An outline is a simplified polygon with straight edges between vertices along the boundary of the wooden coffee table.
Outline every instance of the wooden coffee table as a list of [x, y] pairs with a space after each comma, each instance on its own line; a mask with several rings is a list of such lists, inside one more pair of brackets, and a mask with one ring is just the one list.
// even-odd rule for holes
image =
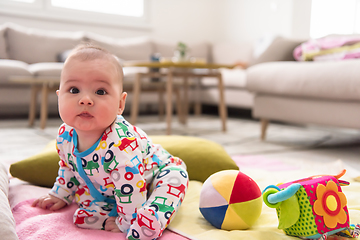
[[31, 85], [31, 96], [29, 106], [29, 125], [30, 127], [34, 125], [34, 123], [36, 112], [37, 98], [39, 93], [41, 92], [41, 97], [40, 118], [40, 128], [43, 129], [46, 127], [46, 123], [48, 115], [48, 94], [56, 91], [59, 87], [60, 82], [60, 78], [56, 77], [38, 77], [34, 78], [30, 77], [14, 76], [9, 79], [11, 82], [23, 85]]
[[[173, 81], [173, 77], [182, 77], [184, 80], [184, 107], [185, 105], [184, 113], [187, 114], [188, 88], [188, 78], [192, 78], [195, 77], [201, 79], [204, 77], [213, 77], [218, 79], [219, 100], [219, 113], [222, 123], [222, 129], [225, 133], [227, 129], [226, 125], [227, 117], [227, 112], [224, 95], [224, 89], [221, 72], [218, 71], [219, 68], [234, 68], [236, 65], [219, 64], [196, 62], [173, 62], [169, 61], [165, 62], [140, 62], [125, 62], [123, 66], [130, 67], [145, 67], [149, 68], [148, 73], [138, 73], [134, 84], [133, 93], [133, 101], [130, 121], [132, 124], [136, 124], [138, 113], [138, 107], [141, 88], [141, 79], [144, 77], [166, 77], [166, 92], [167, 96], [166, 107], [167, 134], [171, 134], [172, 111]], [[163, 68], [167, 69], [167, 73], [155, 72], [150, 71], [151, 68]], [[206, 73], [199, 73], [192, 71], [195, 69], [207, 69]]]
[[[132, 88], [133, 92], [133, 102], [131, 108], [131, 123], [135, 124], [137, 119], [139, 106], [139, 101], [141, 89], [141, 79], [144, 77], [166, 77], [166, 92], [167, 96], [166, 105], [167, 134], [171, 134], [172, 108], [172, 99], [174, 88], [173, 77], [182, 77], [184, 80], [183, 88], [184, 86], [184, 107], [183, 112], [187, 115], [188, 89], [189, 83], [187, 78], [195, 77], [199, 78], [206, 77], [213, 77], [218, 79], [219, 99], [219, 112], [222, 122], [222, 130], [226, 131], [226, 127], [227, 113], [224, 96], [224, 90], [221, 73], [217, 70], [220, 68], [233, 68], [235, 65], [186, 62], [126, 62], [124, 66], [155, 68], [163, 68], [167, 69], [167, 73], [156, 72], [138, 73], [134, 84]], [[35, 120], [37, 100], [38, 95], [41, 91], [40, 124], [40, 128], [45, 129], [48, 115], [48, 94], [57, 90], [60, 83], [60, 77], [35, 77], [37, 78], [18, 76], [12, 76], [9, 80], [14, 83], [31, 86], [31, 96], [29, 106], [29, 126], [33, 126]], [[207, 69], [207, 73], [198, 73], [191, 70], [196, 69]]]

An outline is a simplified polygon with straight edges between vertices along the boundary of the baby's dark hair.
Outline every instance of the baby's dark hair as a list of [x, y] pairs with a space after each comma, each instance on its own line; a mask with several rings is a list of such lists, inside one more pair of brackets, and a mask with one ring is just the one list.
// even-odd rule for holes
[[83, 42], [78, 45], [72, 50], [67, 59], [65, 62], [66, 65], [66, 61], [72, 58], [74, 58], [78, 60], [83, 61], [93, 60], [101, 58], [106, 58], [110, 61], [112, 61], [115, 63], [120, 79], [121, 83], [122, 82], [123, 76], [123, 72], [122, 67], [118, 58], [114, 55], [104, 48], [91, 42]]

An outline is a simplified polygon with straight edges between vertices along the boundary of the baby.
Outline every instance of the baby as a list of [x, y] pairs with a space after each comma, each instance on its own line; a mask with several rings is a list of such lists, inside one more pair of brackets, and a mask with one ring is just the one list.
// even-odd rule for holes
[[124, 110], [127, 93], [122, 91], [122, 85], [123, 75], [122, 68], [115, 56], [101, 48], [90, 44], [82, 44], [74, 49], [65, 62], [62, 72], [59, 90], [57, 91], [60, 117], [64, 122], [59, 129], [57, 140], [57, 150], [60, 157], [58, 176], [51, 191], [46, 195], [34, 201], [32, 205], [45, 209], [57, 210], [71, 204], [74, 199], [79, 207], [74, 214], [74, 223], [79, 227], [127, 233], [127, 239], [154, 239], [160, 236], [172, 219], [183, 201], [188, 185], [188, 177], [185, 164], [178, 158], [172, 156], [159, 145], [153, 144], [146, 134], [140, 129], [132, 125], [121, 116]]

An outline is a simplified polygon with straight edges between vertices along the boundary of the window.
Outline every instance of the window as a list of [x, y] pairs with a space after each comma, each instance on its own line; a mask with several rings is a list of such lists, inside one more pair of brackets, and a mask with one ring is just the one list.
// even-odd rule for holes
[[[143, 16], [144, 11], [143, 10], [143, 0], [51, 0], [52, 6], [79, 10], [86, 11], [120, 15], [129, 16], [139, 17]], [[27, 1], [32, 1], [30, 0], [24, 0]]]
[[92, 24], [100, 24], [120, 26], [123, 25], [137, 27], [148, 27], [148, 23], [147, 4], [146, 0], [0, 0], [0, 14], [13, 15], [54, 20], [78, 22]]
[[11, 1], [19, 2], [32, 3], [36, 0], [13, 0]]
[[312, 0], [310, 35], [313, 38], [317, 38], [325, 36], [331, 34], [347, 34], [360, 33], [360, 0]]

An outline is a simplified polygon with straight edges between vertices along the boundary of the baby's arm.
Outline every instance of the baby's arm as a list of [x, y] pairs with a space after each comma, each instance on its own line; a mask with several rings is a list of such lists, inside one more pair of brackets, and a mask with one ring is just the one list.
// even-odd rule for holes
[[37, 206], [43, 209], [47, 209], [55, 211], [60, 209], [66, 206], [67, 204], [62, 200], [56, 197], [49, 194], [47, 194], [37, 199], [32, 203], [32, 207], [36, 207]]
[[[79, 184], [76, 179], [73, 173], [67, 164], [65, 160], [65, 154], [62, 148], [65, 141], [62, 136], [58, 136], [56, 140], [57, 140], [56, 148], [60, 158], [59, 164], [58, 177], [57, 177], [53, 187], [49, 193], [35, 200], [32, 204], [33, 208], [37, 206], [43, 209], [48, 209], [56, 211], [64, 207], [72, 202], [74, 195], [76, 189]], [[69, 136], [68, 132], [59, 130], [59, 132], [62, 132], [65, 136]], [[65, 129], [65, 125], [61, 125], [60, 129]]]

